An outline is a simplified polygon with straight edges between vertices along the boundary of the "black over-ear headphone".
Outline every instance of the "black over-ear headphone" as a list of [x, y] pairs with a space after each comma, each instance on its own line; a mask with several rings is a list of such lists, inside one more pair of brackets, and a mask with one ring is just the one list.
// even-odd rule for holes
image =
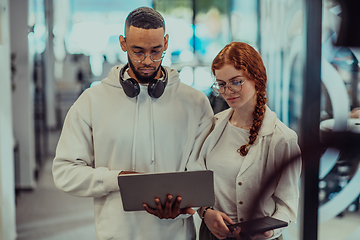
[[[125, 93], [128, 97], [133, 98], [137, 96], [140, 92], [140, 86], [138, 82], [135, 79], [131, 78], [124, 80], [124, 75], [125, 71], [128, 67], [128, 64], [127, 64], [121, 68], [119, 76], [119, 80], [121, 85], [122, 86]], [[156, 79], [151, 80], [148, 85], [148, 95], [154, 98], [158, 98], [162, 95], [164, 91], [168, 81], [168, 77], [166, 69], [161, 66], [160, 67], [164, 74], [164, 76], [162, 80]]]

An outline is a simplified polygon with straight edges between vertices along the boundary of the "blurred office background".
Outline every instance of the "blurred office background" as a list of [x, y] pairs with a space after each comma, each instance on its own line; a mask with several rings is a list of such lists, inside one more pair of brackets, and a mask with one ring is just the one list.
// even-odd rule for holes
[[[210, 87], [214, 80], [210, 70], [211, 60], [230, 41], [240, 41], [248, 43], [259, 51], [266, 65], [268, 76], [268, 104], [282, 121], [298, 133], [300, 144], [306, 150], [302, 180], [299, 184], [302, 193], [298, 221], [290, 225], [284, 233], [284, 238], [290, 240], [336, 239], [351, 240], [360, 239], [360, 214], [359, 209], [360, 181], [358, 139], [356, 134], [360, 132], [359, 105], [359, 59], [360, 55], [359, 2], [347, 0], [131, 0], [0, 0], [0, 240], [27, 239], [47, 240], [62, 239], [95, 239], [92, 199], [74, 198], [54, 188], [51, 173], [51, 163], [63, 121], [69, 107], [85, 89], [91, 87], [105, 77], [112, 66], [127, 63], [127, 55], [120, 49], [118, 37], [124, 33], [124, 21], [130, 11], [140, 6], [149, 6], [157, 10], [164, 16], [170, 40], [163, 64], [177, 69], [183, 82], [205, 93], [209, 98], [216, 113], [228, 107], [224, 102], [212, 94]], [[345, 132], [354, 134], [334, 140], [332, 132]], [[345, 148], [338, 147], [338, 141], [349, 146]], [[332, 145], [327, 145], [329, 138]]]

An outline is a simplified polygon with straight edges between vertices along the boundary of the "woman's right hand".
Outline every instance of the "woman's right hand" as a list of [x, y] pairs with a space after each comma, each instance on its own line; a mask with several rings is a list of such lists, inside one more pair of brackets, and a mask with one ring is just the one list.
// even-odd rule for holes
[[211, 209], [208, 209], [205, 214], [204, 217], [204, 221], [210, 231], [219, 239], [224, 239], [231, 233], [227, 226], [226, 227], [225, 221], [229, 223], [230, 224], [234, 224], [232, 220], [224, 213], [223, 212]]

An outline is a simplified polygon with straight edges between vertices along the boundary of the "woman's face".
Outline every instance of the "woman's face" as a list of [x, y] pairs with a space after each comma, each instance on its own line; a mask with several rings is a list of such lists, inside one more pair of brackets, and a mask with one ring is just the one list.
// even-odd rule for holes
[[254, 110], [256, 103], [256, 94], [255, 85], [254, 81], [247, 79], [246, 78], [243, 70], [239, 70], [235, 69], [232, 65], [225, 65], [220, 69], [215, 71], [216, 81], [223, 86], [227, 84], [228, 87], [230, 82], [246, 81], [242, 84], [242, 88], [240, 92], [236, 92], [231, 90], [227, 87], [225, 88], [225, 92], [221, 94], [222, 96], [231, 108], [242, 110], [240, 109]]

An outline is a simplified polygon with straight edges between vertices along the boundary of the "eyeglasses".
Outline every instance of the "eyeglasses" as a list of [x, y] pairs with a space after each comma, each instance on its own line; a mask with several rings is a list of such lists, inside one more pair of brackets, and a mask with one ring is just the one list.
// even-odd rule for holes
[[[149, 56], [152, 61], [157, 62], [161, 61], [164, 57], [165, 55], [165, 51], [157, 51], [150, 54], [145, 54], [141, 52], [135, 52], [131, 54], [129, 52], [129, 55], [134, 62], [141, 62], [145, 60], [146, 56]], [[125, 37], [125, 41], [126, 43], [126, 39]], [[127, 43], [126, 44], [127, 46]]]
[[247, 81], [245, 80], [242, 80], [238, 81], [231, 81], [227, 83], [220, 82], [222, 83], [215, 82], [211, 87], [215, 93], [220, 94], [224, 94], [226, 90], [226, 87], [230, 90], [235, 93], [240, 92], [242, 89], [242, 85]]
[[165, 51], [158, 51], [150, 54], [146, 54], [139, 52], [135, 52], [129, 55], [134, 62], [141, 62], [145, 60], [146, 56], [150, 56], [150, 59], [155, 62], [158, 62], [162, 60], [165, 54]]

